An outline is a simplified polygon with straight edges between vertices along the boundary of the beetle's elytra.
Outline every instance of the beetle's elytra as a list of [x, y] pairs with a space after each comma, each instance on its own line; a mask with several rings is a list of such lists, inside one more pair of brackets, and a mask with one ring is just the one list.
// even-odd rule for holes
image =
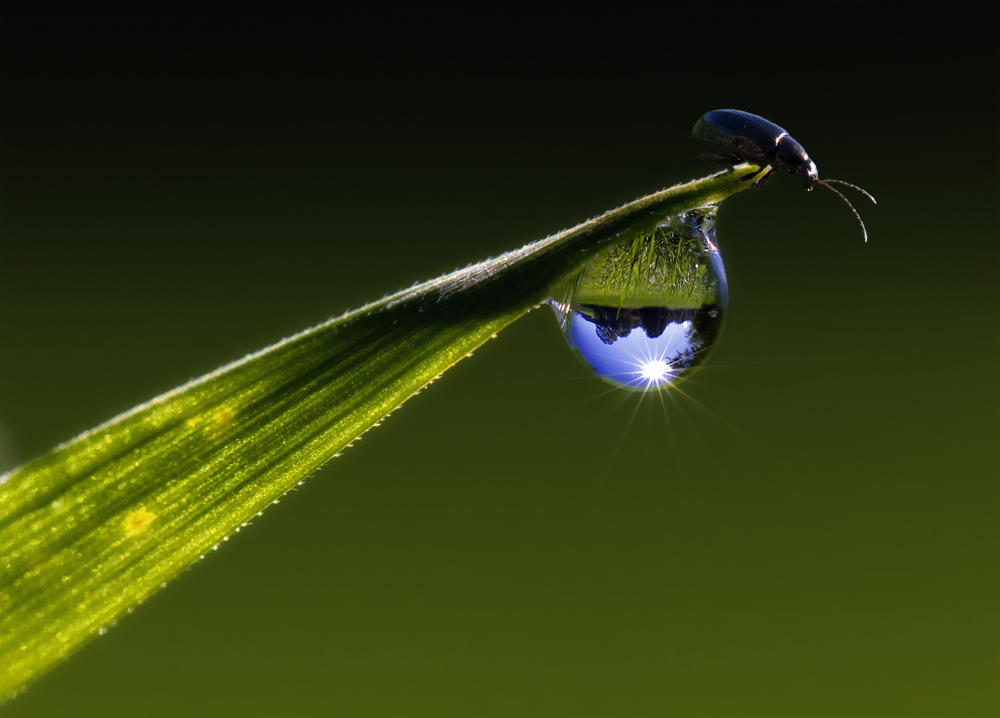
[[[867, 233], [860, 217], [849, 201], [838, 191], [827, 183], [834, 182], [854, 188], [869, 197], [874, 203], [875, 199], [866, 191], [849, 183], [834, 179], [820, 180], [815, 163], [809, 157], [804, 148], [781, 127], [759, 116], [736, 110], [715, 110], [706, 114], [698, 120], [692, 134], [698, 139], [724, 152], [704, 152], [699, 157], [710, 161], [733, 165], [743, 162], [757, 164], [767, 171], [754, 183], [759, 186], [766, 182], [776, 168], [798, 175], [804, 187], [810, 191], [817, 182], [832, 190], [846, 202], [861, 224], [864, 236], [867, 242]], [[749, 180], [755, 173], [736, 181]]]

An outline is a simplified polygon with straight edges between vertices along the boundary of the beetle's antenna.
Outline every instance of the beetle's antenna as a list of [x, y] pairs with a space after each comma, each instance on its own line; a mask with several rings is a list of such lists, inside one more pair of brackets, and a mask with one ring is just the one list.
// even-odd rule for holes
[[[855, 215], [862, 228], [864, 240], [867, 244], [867, 232], [860, 216], [846, 197], [840, 192], [827, 183], [827, 181], [817, 180], [818, 183], [825, 186], [836, 194], [846, 203], [847, 203], [851, 210]], [[867, 192], [860, 190], [870, 197]], [[872, 199], [874, 203], [874, 198], [872, 198]], [[849, 184], [845, 182], [844, 184]]]
[[871, 194], [859, 187], [844, 181], [833, 179], [828, 179], [824, 182], [833, 182], [841, 184], [852, 188], [862, 193], [870, 199], [875, 204], [877, 204], [876, 200]]

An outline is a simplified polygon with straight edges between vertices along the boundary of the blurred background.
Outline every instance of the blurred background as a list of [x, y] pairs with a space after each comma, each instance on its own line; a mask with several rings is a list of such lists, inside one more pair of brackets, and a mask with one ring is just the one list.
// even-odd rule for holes
[[9, 716], [343, 715], [986, 716], [1000, 712], [1000, 575], [998, 231], [998, 9], [994, 3], [660, 4], [274, 4], [5, 2], [2, 9], [3, 215], [0, 273], [0, 469], [11, 467], [163, 391], [366, 301], [556, 232], [651, 191], [716, 171], [689, 131], [711, 109], [736, 108], [760, 114], [789, 130], [828, 176], [858, 184], [879, 199], [878, 207], [846, 189], [868, 227], [869, 244], [846, 206], [824, 188], [807, 194], [790, 174], [728, 200], [718, 214], [718, 237], [730, 281], [729, 323], [711, 363], [676, 392], [657, 398], [610, 391], [569, 352], [550, 309], [542, 308], [511, 326], [232, 540], [2, 709]]

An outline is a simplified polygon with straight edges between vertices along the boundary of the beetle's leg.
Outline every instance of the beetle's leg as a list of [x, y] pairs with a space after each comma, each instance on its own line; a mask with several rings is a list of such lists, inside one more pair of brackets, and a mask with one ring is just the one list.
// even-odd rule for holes
[[[754, 171], [733, 180], [731, 184], [735, 184], [751, 180], [760, 175], [760, 171]], [[755, 187], [757, 184], [755, 182]]]
[[743, 162], [743, 160], [736, 155], [713, 152], [706, 152], [696, 155], [697, 158], [720, 164], [733, 165]]
[[773, 171], [773, 168], [766, 166], [763, 169], [751, 172], [736, 179], [730, 183], [733, 184], [744, 182], [757, 178], [753, 186], [758, 187], [763, 184]]
[[769, 168], [767, 172], [755, 182], [755, 187], [760, 187], [766, 183], [766, 182], [773, 173], [774, 172], [773, 168]]

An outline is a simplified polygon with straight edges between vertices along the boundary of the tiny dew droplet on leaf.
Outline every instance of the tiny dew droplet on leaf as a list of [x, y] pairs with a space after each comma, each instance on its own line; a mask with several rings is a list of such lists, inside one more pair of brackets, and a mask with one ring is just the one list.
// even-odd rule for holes
[[550, 300], [570, 347], [597, 376], [620, 388], [643, 391], [670, 386], [702, 366], [719, 340], [725, 319], [728, 296], [726, 275], [715, 237], [716, 206], [712, 205], [667, 218], [651, 232], [635, 236], [592, 260], [566, 289], [564, 300]]

